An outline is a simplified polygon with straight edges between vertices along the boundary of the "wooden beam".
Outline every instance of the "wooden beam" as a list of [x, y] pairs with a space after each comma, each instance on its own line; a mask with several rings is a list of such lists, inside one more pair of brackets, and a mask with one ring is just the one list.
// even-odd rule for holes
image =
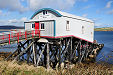
[[45, 43], [43, 50], [41, 52], [37, 62], [37, 67], [38, 65], [40, 60], [43, 53], [45, 49], [46, 44]]
[[35, 52], [36, 54], [35, 49], [35, 44], [33, 39], [33, 45], [32, 46], [34, 59], [34, 63], [35, 67], [37, 62], [36, 61], [36, 56]]
[[29, 45], [26, 49], [24, 49], [19, 55], [18, 54], [12, 62], [13, 64], [17, 59], [18, 58], [22, 55], [24, 54], [22, 53], [25, 53], [28, 49], [28, 47], [29, 49], [31, 45], [32, 46], [34, 42], [30, 42], [32, 43], [30, 44]]
[[50, 64], [49, 60], [50, 62], [49, 51], [49, 43], [47, 43], [47, 69], [51, 68], [50, 67], [49, 62]]
[[81, 42], [80, 42], [77, 50], [78, 54], [78, 62], [81, 62], [80, 58], [81, 60]]
[[19, 49], [16, 50], [4, 60], [8, 60], [11, 56], [12, 58], [12, 55], [14, 55], [18, 50]]

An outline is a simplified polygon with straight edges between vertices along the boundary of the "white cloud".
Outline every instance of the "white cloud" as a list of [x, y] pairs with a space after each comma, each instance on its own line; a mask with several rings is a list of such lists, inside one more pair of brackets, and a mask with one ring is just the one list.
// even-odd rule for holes
[[106, 3], [106, 8], [110, 8], [112, 3], [113, 3], [113, 1], [108, 1], [107, 5]]
[[83, 8], [84, 10], [90, 8], [92, 6], [89, 5]]
[[[48, 7], [62, 10], [63, 9], [67, 10], [68, 9], [69, 9], [74, 6], [75, 3], [78, 2], [86, 2], [89, 0], [0, 0], [0, 9], [8, 9], [10, 11], [15, 11], [24, 12], [30, 10], [36, 11], [37, 10], [43, 8], [47, 8]], [[27, 6], [22, 5], [24, 4], [25, 2]]]
[[113, 9], [110, 11], [108, 11], [108, 14], [113, 14]]
[[73, 7], [77, 0], [29, 0], [29, 3], [28, 1], [30, 9], [35, 10], [36, 10], [40, 8], [49, 7], [53, 7], [59, 9], [67, 9], [71, 7]]
[[2, 15], [2, 10], [0, 10], [0, 15]]
[[0, 0], [0, 9], [7, 9], [11, 11], [16, 11], [23, 12], [29, 9], [27, 8], [26, 8], [21, 4], [20, 0]]
[[21, 0], [23, 2], [26, 0]]
[[84, 14], [81, 16], [86, 17], [88, 16], [88, 14]]
[[24, 22], [28, 20], [26, 19], [28, 18], [24, 17], [20, 19], [16, 19], [4, 20], [0, 20], [0, 25], [9, 25], [20, 26], [24, 26]]

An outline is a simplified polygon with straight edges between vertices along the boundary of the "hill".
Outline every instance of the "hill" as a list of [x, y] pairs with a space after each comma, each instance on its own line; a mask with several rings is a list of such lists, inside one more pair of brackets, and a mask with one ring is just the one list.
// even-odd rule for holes
[[6, 25], [4, 26], [0, 26], [0, 29], [24, 29], [24, 27], [20, 26], [21, 27], [17, 26], [10, 25]]
[[113, 31], [113, 27], [107, 27], [103, 28], [96, 28], [93, 30], [98, 31]]

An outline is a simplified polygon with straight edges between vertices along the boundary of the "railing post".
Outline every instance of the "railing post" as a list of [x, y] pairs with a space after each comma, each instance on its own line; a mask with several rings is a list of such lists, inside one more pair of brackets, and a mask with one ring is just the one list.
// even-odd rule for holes
[[4, 39], [4, 32], [3, 34], [3, 41]]
[[10, 33], [9, 35], [9, 45], [10, 43]]
[[32, 38], [34, 38], [34, 30], [32, 30]]
[[13, 32], [11, 32], [11, 37], [13, 40]]
[[27, 40], [27, 32], [25, 30], [25, 40]]
[[19, 31], [17, 34], [18, 40], [18, 44], [19, 42]]
[[39, 31], [38, 35], [39, 33], [39, 39], [40, 37], [40, 30], [37, 31]]

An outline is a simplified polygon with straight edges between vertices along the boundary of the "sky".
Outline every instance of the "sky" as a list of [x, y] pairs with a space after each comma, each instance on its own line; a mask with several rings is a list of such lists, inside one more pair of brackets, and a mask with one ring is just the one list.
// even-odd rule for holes
[[29, 21], [31, 16], [38, 10], [42, 8], [50, 8], [58, 10], [72, 14], [79, 16], [85, 17], [90, 19], [94, 21], [95, 23], [95, 27], [113, 27], [113, 0], [0, 0], [0, 25], [9, 25], [20, 26], [24, 26], [24, 22]]

